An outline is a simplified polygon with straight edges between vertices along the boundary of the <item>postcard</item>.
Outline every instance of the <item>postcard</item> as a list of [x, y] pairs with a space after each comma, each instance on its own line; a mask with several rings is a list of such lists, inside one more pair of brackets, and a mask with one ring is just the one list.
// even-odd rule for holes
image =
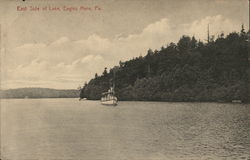
[[250, 160], [250, 127], [250, 102], [249, 13], [250, 0], [245, 0], [0, 0], [0, 141], [0, 160], [226, 160], [233, 160], [237, 159]]

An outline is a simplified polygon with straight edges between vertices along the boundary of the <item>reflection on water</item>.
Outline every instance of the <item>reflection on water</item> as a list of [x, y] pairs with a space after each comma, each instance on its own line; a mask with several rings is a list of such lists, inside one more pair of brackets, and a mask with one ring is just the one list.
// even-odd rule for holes
[[54, 159], [69, 160], [144, 160], [199, 160], [250, 159], [250, 106], [242, 104], [197, 103], [178, 103], [156, 102], [120, 102], [117, 107], [102, 106], [98, 101], [79, 101], [76, 99], [21, 99], [19, 100], [1, 100], [1, 130], [2, 128], [1, 145], [2, 159], [17, 160], [25, 160], [29, 159], [40, 160], [50, 160]]

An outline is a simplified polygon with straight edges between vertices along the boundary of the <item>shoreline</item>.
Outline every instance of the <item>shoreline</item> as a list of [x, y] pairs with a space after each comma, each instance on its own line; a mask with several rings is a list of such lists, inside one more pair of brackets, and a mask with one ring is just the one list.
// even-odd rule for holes
[[[172, 101], [156, 100], [119, 100], [118, 103], [121, 102], [159, 102], [176, 103], [221, 103], [238, 104], [248, 104], [250, 103], [244, 102], [241, 101], [241, 102], [219, 101]], [[0, 100], [10, 100], [14, 99], [19, 100], [25, 100], [29, 99], [32, 100], [36, 99], [34, 100], [41, 99], [74, 99], [79, 100], [79, 97], [42, 97], [40, 98], [0, 98]], [[97, 99], [88, 99], [86, 100], [80, 100], [83, 101], [101, 101]]]

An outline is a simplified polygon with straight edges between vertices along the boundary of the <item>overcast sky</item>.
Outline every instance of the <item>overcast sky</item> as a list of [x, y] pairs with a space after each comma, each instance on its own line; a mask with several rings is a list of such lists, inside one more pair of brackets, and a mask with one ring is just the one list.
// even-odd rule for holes
[[[88, 81], [97, 73], [100, 75], [105, 67], [109, 68], [119, 64], [120, 60], [124, 61], [140, 55], [145, 55], [148, 48], [157, 49], [171, 42], [177, 42], [180, 36], [184, 34], [194, 36], [203, 41], [206, 37], [208, 23], [210, 26], [210, 32], [216, 36], [222, 32], [226, 33], [234, 31], [240, 31], [242, 22], [248, 29], [248, 0], [72, 0], [68, 1], [58, 0], [27, 0], [24, 2], [21, 0], [1, 0], [0, 5], [1, 39], [1, 88], [37, 87], [41, 87], [74, 89]], [[42, 11], [41, 9], [48, 6], [52, 7], [59, 7], [62, 11]], [[76, 7], [78, 11], [65, 11], [61, 9], [64, 7]], [[40, 7], [40, 11], [30, 11], [29, 6]], [[27, 7], [28, 11], [18, 11], [17, 6], [23, 7]], [[92, 8], [92, 11], [84, 10], [78, 10], [81, 6], [87, 8]]]

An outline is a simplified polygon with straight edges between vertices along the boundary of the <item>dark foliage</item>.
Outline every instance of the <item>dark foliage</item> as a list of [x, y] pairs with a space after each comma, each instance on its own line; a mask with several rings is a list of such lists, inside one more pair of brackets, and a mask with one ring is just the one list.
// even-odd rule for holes
[[[242, 29], [241, 33], [231, 33], [225, 37], [222, 33], [216, 40], [212, 39], [207, 43], [199, 42], [193, 37], [183, 36], [177, 44], [171, 43], [166, 47], [162, 47], [160, 51], [153, 51], [149, 48], [147, 55], [141, 58], [141, 56], [125, 62], [120, 62], [120, 66], [113, 67], [108, 74], [106, 67], [101, 77], [97, 75], [91, 81], [82, 88], [80, 98], [85, 97], [89, 99], [100, 99], [101, 93], [107, 91], [112, 81], [115, 81], [116, 86], [115, 90], [119, 100], [140, 100], [163, 101], [231, 101], [235, 99], [246, 100], [248, 82], [246, 73], [249, 66], [248, 61], [248, 47], [247, 34]], [[115, 78], [113, 79], [114, 70], [116, 71]]]
[[16, 89], [12, 89], [4, 90], [0, 91], [0, 98], [75, 98], [79, 97], [79, 91], [77, 90], [72, 90], [74, 89], [68, 90], [61, 90], [45, 88], [20, 88]]

